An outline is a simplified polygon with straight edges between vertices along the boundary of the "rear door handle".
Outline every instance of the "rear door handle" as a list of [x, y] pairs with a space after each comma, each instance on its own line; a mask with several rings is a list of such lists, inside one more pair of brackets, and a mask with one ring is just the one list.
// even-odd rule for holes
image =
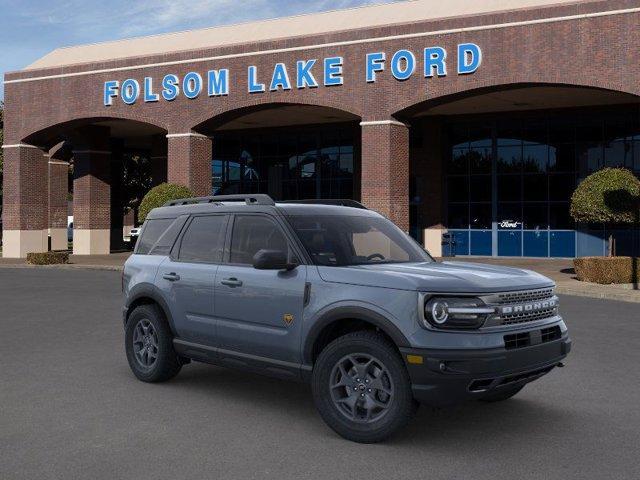
[[180, 276], [174, 272], [171, 273], [163, 274], [163, 278], [169, 281], [175, 282], [180, 280]]
[[243, 282], [239, 280], [236, 278], [230, 278], [226, 279], [222, 279], [221, 284], [231, 287], [239, 287], [243, 285]]

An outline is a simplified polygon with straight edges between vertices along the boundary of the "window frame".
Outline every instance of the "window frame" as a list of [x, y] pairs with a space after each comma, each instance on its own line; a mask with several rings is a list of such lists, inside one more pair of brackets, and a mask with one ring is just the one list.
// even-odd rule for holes
[[278, 228], [285, 238], [287, 242], [290, 251], [289, 260], [293, 259], [300, 265], [308, 265], [308, 260], [302, 252], [295, 236], [290, 232], [288, 224], [278, 217], [267, 213], [259, 212], [234, 213], [229, 214], [230, 218], [227, 224], [227, 229], [225, 243], [225, 248], [223, 254], [222, 264], [230, 266], [247, 267], [253, 268], [253, 264], [239, 263], [233, 263], [230, 261], [231, 255], [231, 249], [233, 234], [236, 224], [237, 217], [261, 217], [266, 218], [273, 223]]
[[[230, 214], [225, 212], [220, 212], [218, 213], [214, 213], [196, 214], [190, 215], [182, 229], [178, 238], [174, 243], [173, 247], [169, 256], [172, 262], [186, 264], [219, 265], [223, 263], [224, 258], [227, 245], [226, 244], [228, 236]], [[222, 239], [222, 257], [219, 262], [186, 260], [180, 258], [179, 256], [183, 241], [185, 236], [195, 219], [201, 217], [215, 217], [226, 217], [223, 228], [224, 228]]]

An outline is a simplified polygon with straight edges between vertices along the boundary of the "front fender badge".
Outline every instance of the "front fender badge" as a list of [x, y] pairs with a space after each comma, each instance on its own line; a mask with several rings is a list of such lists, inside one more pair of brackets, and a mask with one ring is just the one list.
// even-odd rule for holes
[[294, 320], [294, 316], [292, 314], [288, 314], [288, 313], [283, 315], [283, 319], [284, 321], [287, 325], [291, 325], [292, 324]]

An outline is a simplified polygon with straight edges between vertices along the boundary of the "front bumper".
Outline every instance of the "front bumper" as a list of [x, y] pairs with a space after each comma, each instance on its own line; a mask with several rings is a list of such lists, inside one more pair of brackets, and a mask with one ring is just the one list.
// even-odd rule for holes
[[497, 390], [526, 384], [544, 375], [560, 364], [570, 351], [571, 341], [566, 332], [560, 338], [554, 341], [510, 350], [504, 348], [476, 349], [428, 349], [400, 348], [411, 379], [414, 397], [421, 403], [434, 406], [444, 406], [459, 403], [467, 400], [478, 399]]

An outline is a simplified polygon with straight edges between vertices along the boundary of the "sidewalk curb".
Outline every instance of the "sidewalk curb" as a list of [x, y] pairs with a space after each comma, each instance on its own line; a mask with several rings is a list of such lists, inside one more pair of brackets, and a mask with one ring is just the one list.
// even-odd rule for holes
[[596, 292], [586, 291], [582, 289], [577, 289], [574, 287], [560, 286], [556, 286], [556, 293], [564, 295], [586, 297], [590, 298], [620, 301], [631, 303], [640, 303], [640, 292], [610, 292], [606, 291], [602, 292]]

